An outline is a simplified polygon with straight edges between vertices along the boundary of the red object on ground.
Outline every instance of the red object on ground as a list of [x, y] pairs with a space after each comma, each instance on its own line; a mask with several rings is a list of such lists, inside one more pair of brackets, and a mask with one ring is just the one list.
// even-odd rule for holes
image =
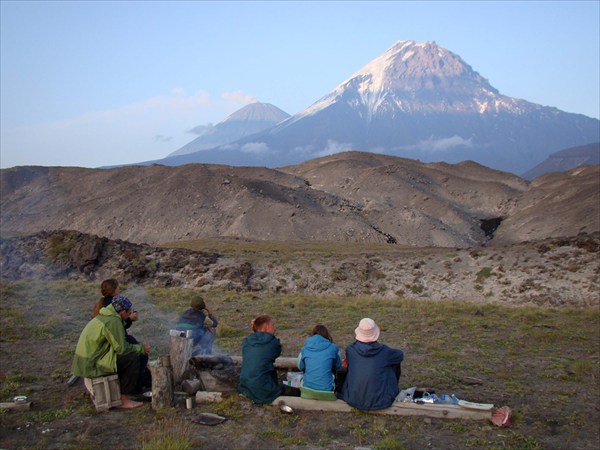
[[492, 414], [492, 418], [491, 420], [494, 425], [501, 427], [508, 427], [511, 425], [510, 420], [511, 416], [511, 412], [510, 407], [504, 406], [497, 410]]

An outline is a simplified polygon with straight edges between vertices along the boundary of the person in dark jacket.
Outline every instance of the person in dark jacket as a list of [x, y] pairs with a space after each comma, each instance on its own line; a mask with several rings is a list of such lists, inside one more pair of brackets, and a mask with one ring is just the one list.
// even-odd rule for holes
[[355, 330], [356, 341], [346, 348], [347, 374], [339, 397], [351, 406], [361, 410], [378, 410], [390, 407], [399, 393], [398, 383], [401, 371], [401, 365], [404, 355], [401, 350], [393, 349], [377, 342], [380, 334], [379, 328], [371, 318], [363, 318]]
[[238, 392], [251, 399], [256, 403], [262, 404], [271, 402], [280, 395], [287, 395], [300, 396], [300, 390], [293, 387], [287, 387], [278, 381], [277, 372], [274, 366], [275, 360], [280, 356], [282, 348], [279, 340], [275, 335], [276, 329], [273, 319], [267, 315], [262, 315], [251, 321], [252, 333], [242, 341], [242, 364]]
[[[212, 350], [213, 344], [216, 338], [216, 329], [218, 322], [216, 318], [206, 306], [204, 299], [197, 294], [192, 300], [189, 308], [183, 312], [178, 321], [177, 329], [183, 331], [191, 330], [194, 344], [193, 356], [200, 355], [208, 355], [212, 354]], [[207, 317], [210, 319], [211, 323], [207, 325]]]
[[316, 325], [313, 330], [311, 335], [305, 342], [303, 347], [300, 352], [297, 365], [300, 370], [304, 372], [303, 379], [303, 386], [312, 389], [322, 391], [333, 391], [335, 375], [336, 370], [341, 367], [342, 361], [341, 355], [338, 346], [334, 344], [331, 336], [327, 328], [323, 325]]

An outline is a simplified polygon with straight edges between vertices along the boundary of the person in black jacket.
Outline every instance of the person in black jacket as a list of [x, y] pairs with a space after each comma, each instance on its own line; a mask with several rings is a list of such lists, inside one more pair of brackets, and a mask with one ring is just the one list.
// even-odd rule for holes
[[[196, 295], [192, 300], [189, 308], [183, 312], [178, 321], [177, 329], [181, 331], [191, 330], [194, 342], [194, 347], [193, 356], [200, 355], [208, 355], [212, 354], [212, 350], [213, 344], [216, 338], [216, 328], [218, 323], [216, 318], [206, 306], [204, 299], [200, 295]], [[207, 324], [207, 317], [210, 321], [210, 324]]]
[[347, 374], [341, 391], [338, 397], [357, 409], [366, 410], [376, 410], [390, 407], [399, 393], [398, 383], [401, 371], [401, 365], [404, 355], [401, 350], [393, 349], [377, 342], [380, 334], [380, 330], [376, 323], [370, 318], [363, 318], [355, 330], [356, 341], [346, 348]]

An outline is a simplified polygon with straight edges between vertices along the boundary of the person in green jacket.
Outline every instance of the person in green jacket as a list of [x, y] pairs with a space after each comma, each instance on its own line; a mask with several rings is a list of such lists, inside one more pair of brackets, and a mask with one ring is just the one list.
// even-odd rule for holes
[[72, 373], [77, 376], [92, 378], [118, 374], [121, 393], [121, 408], [136, 408], [144, 403], [132, 401], [128, 396], [136, 393], [140, 370], [140, 360], [139, 355], [150, 353], [150, 346], [144, 343], [132, 344], [126, 341], [125, 334], [124, 321], [130, 316], [133, 304], [125, 296], [115, 296], [109, 306], [101, 308], [98, 315], [87, 324], [80, 335], [72, 365]]

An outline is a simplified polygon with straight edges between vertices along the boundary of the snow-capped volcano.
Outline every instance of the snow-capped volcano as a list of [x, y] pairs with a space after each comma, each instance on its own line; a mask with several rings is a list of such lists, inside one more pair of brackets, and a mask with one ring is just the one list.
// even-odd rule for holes
[[[353, 150], [382, 153], [426, 161], [445, 161], [450, 163], [472, 160], [490, 167], [519, 174], [534, 166], [557, 150], [600, 141], [600, 121], [582, 115], [563, 112], [555, 108], [540, 105], [502, 95], [457, 55], [432, 42], [401, 41], [359, 70], [305, 110], [259, 133], [245, 137], [227, 145], [187, 155], [185, 162], [200, 162], [279, 167], [342, 151]], [[160, 163], [175, 165], [185, 163], [167, 158]]]
[[[472, 109], [481, 111], [481, 105], [489, 105], [489, 100], [494, 98], [499, 94], [489, 83], [456, 55], [438, 46], [434, 42], [420, 43], [412, 41], [400, 41], [383, 54], [362, 68], [341, 84], [325, 97], [307, 109], [305, 113], [317, 111], [345, 93], [354, 93], [355, 99], [347, 100], [353, 107], [365, 107], [369, 115], [397, 110], [405, 112], [426, 111], [437, 111], [445, 109], [459, 100], [458, 94], [469, 95], [467, 104], [461, 106], [466, 110]], [[430, 100], [436, 98], [442, 101], [436, 103], [419, 101], [423, 96]]]
[[190, 132], [196, 132], [199, 136], [184, 146], [169, 155], [171, 156], [188, 154], [198, 151], [213, 148], [220, 145], [223, 145], [264, 130], [290, 117], [287, 113], [273, 105], [268, 103], [255, 102], [245, 106], [231, 114], [223, 121], [214, 126], [210, 125], [205, 125], [197, 127]]
[[442, 112], [485, 113], [514, 112], [530, 109], [536, 106], [525, 101], [503, 96], [457, 55], [439, 46], [434, 42], [399, 41], [383, 54], [365, 66], [343, 82], [330, 93], [299, 114], [298, 118], [306, 115], [313, 114], [342, 99], [350, 106], [360, 111], [368, 119], [374, 116], [397, 112], [406, 113], [437, 113]]

